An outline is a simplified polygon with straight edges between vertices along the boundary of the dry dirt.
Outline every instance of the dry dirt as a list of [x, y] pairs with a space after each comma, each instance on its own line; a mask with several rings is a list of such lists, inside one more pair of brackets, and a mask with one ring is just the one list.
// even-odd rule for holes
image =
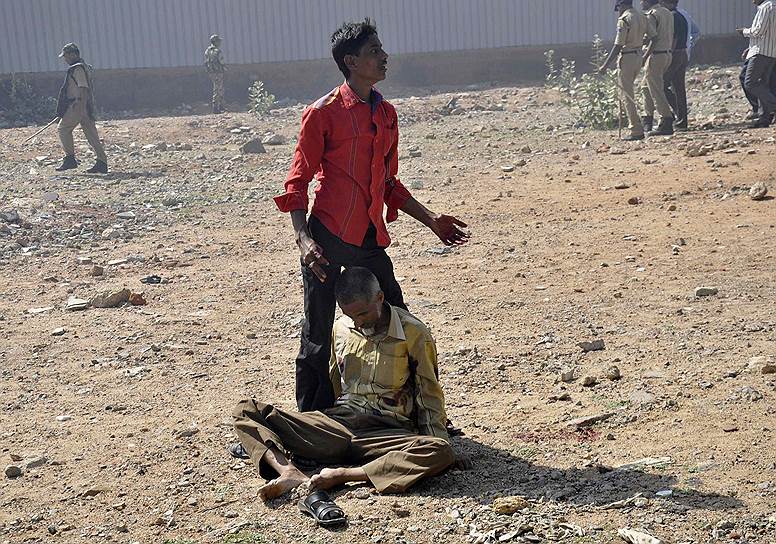
[[[402, 122], [400, 174], [417, 198], [436, 211], [453, 213], [470, 224], [470, 244], [445, 252], [430, 232], [404, 215], [389, 228], [396, 242], [389, 249], [411, 310], [433, 328], [450, 418], [467, 433], [453, 442], [476, 462], [472, 472], [453, 471], [424, 483], [405, 496], [377, 496], [357, 487], [339, 491], [335, 498], [350, 516], [350, 526], [336, 533], [317, 528], [286, 500], [265, 507], [255, 496], [260, 480], [254, 467], [228, 457], [231, 409], [240, 398], [250, 395], [293, 410], [293, 364], [302, 312], [302, 290], [289, 219], [273, 207], [293, 151], [301, 108], [280, 109], [261, 121], [244, 114], [100, 122], [113, 172], [107, 176], [52, 172], [59, 153], [55, 129], [23, 146], [32, 128], [0, 131], [0, 211], [13, 213], [0, 222], [0, 464], [22, 467], [19, 478], [0, 477], [0, 542], [237, 543], [434, 542], [616, 542], [618, 528], [636, 526], [670, 542], [776, 542], [776, 374], [764, 374], [776, 353], [776, 200], [751, 201], [746, 192], [761, 180], [775, 193], [775, 130], [748, 131], [740, 120], [747, 111], [730, 70], [696, 72], [691, 95], [702, 111], [699, 93], [706, 88], [717, 102], [694, 126], [715, 113], [714, 128], [621, 145], [615, 133], [575, 129], [552, 94], [536, 88], [473, 89], [394, 99]], [[148, 305], [65, 312], [66, 300], [124, 287], [143, 293]], [[240, 155], [239, 144], [270, 131], [290, 140], [259, 155]], [[492, 512], [493, 498], [506, 495], [525, 496], [529, 506], [513, 516]], [[579, 430], [570, 421], [601, 413], [610, 418]], [[668, 458], [653, 466], [611, 469], [646, 457]], [[577, 342], [604, 339], [605, 350], [584, 353]], [[686, 148], [709, 143], [706, 156], [687, 157]], [[456, 115], [440, 114], [452, 96], [459, 96]], [[716, 296], [695, 297], [700, 286], [718, 288]], [[138, 280], [155, 273], [163, 283], [149, 286]], [[605, 374], [615, 364], [623, 377], [611, 381]], [[640, 494], [621, 509], [605, 506]], [[572, 382], [560, 382], [561, 373], [574, 370]], [[91, 276], [94, 264], [105, 267], [103, 276]], [[229, 132], [243, 125], [252, 132]]]

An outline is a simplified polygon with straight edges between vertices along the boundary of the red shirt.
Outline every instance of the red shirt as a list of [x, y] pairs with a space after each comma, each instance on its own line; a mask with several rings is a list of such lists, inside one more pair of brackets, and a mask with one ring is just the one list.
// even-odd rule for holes
[[398, 217], [398, 209], [402, 207], [411, 195], [396, 177], [398, 169], [398, 120], [395, 108], [373, 89], [373, 104], [362, 101], [349, 86], [345, 83], [305, 109], [292, 165], [285, 183], [285, 193], [274, 198], [275, 203], [282, 213], [308, 209], [308, 186], [314, 175], [318, 180], [312, 212], [327, 229], [346, 243], [361, 246], [370, 222], [375, 226], [378, 246], [386, 247], [391, 243], [383, 216], [384, 206], [388, 207], [386, 219], [389, 223]]

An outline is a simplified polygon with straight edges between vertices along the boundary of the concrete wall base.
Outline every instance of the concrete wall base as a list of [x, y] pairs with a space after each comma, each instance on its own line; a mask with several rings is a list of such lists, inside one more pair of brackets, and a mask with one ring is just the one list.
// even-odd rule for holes
[[[579, 69], [586, 70], [589, 64], [590, 45], [574, 45], [533, 48], [512, 48], [403, 55], [390, 59], [388, 80], [379, 86], [389, 95], [405, 89], [489, 83], [494, 84], [523, 84], [542, 81], [545, 75], [544, 52], [549, 49], [556, 50], [556, 58], [566, 57], [575, 60]], [[95, 87], [99, 108], [107, 113], [128, 110], [169, 110], [184, 104], [200, 104], [210, 100], [210, 82], [202, 67], [119, 70], [96, 70]], [[243, 109], [247, 103], [247, 88], [257, 79], [263, 81], [267, 89], [279, 99], [287, 97], [305, 101], [321, 96], [340, 83], [343, 79], [332, 59], [322, 60], [230, 66], [225, 78], [227, 103], [235, 109]], [[747, 42], [736, 35], [710, 37], [701, 40], [693, 53], [693, 64], [734, 63], [740, 60], [740, 54]], [[56, 96], [64, 73], [39, 73], [35, 74], [21, 74], [40, 94]]]

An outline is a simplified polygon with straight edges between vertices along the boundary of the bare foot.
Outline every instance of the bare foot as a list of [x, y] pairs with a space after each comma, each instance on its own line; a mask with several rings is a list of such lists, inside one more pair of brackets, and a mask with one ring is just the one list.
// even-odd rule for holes
[[308, 481], [309, 479], [305, 474], [297, 470], [290, 470], [277, 478], [268, 482], [259, 488], [258, 493], [259, 497], [265, 502], [278, 497], [294, 489]]
[[327, 490], [344, 484], [350, 482], [362, 482], [369, 481], [363, 469], [359, 467], [351, 468], [337, 467], [339, 468], [324, 468], [310, 479], [310, 486], [311, 490]]

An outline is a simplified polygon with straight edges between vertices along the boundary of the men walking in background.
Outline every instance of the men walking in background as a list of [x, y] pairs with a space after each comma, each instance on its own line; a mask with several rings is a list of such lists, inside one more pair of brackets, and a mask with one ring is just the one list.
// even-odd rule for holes
[[635, 99], [634, 89], [635, 81], [641, 68], [641, 48], [646, 30], [647, 22], [645, 16], [633, 8], [632, 0], [615, 0], [615, 11], [619, 12], [614, 46], [604, 64], [599, 69], [599, 73], [605, 72], [616, 58], [618, 65], [618, 73], [619, 91], [625, 104], [629, 125], [629, 134], [623, 139], [629, 141], [640, 140], [644, 139], [644, 130]]
[[[641, 0], [641, 6], [647, 18], [647, 49], [643, 57], [646, 68], [646, 72], [642, 85], [645, 107], [644, 125], [649, 134], [654, 136], [674, 134], [673, 128], [674, 116], [666, 96], [664, 86], [664, 75], [671, 62], [672, 57], [671, 50], [674, 38], [674, 19], [671, 12], [659, 4], [657, 0]], [[653, 130], [655, 108], [661, 116], [659, 127]]]
[[752, 124], [752, 128], [766, 128], [770, 126], [772, 114], [776, 111], [776, 97], [769, 87], [770, 79], [776, 63], [776, 8], [771, 0], [752, 0], [759, 7], [750, 28], [740, 28], [736, 30], [744, 36], [750, 38], [750, 44], [746, 56], [746, 73], [744, 79], [744, 89], [758, 99], [758, 116]]
[[67, 43], [63, 48], [59, 56], [69, 66], [64, 81], [59, 93], [57, 107], [57, 115], [60, 119], [58, 126], [58, 133], [65, 156], [62, 163], [56, 170], [61, 171], [77, 168], [78, 164], [76, 159], [73, 135], [73, 130], [80, 124], [89, 144], [96, 155], [96, 163], [86, 172], [91, 173], [108, 173], [107, 158], [96, 128], [94, 98], [90, 71], [91, 67], [81, 58], [80, 51], [77, 45], [73, 43]]
[[[746, 97], [752, 108], [752, 111], [747, 115], [746, 120], [753, 120], [758, 119], [760, 115], [759, 110], [759, 102], [758, 98], [749, 92], [745, 85], [745, 81], [749, 60], [747, 59], [748, 51], [748, 47], [742, 54], [743, 64], [739, 76], [741, 87]], [[776, 67], [771, 73], [769, 87], [772, 93], [776, 96]], [[771, 121], [772, 123], [776, 122], [776, 112], [773, 112]]]
[[212, 98], [212, 113], [219, 114], [224, 112], [224, 73], [226, 69], [222, 52], [220, 48], [222, 41], [219, 35], [215, 34], [210, 37], [210, 45], [205, 51], [205, 67], [213, 85]]
[[674, 126], [674, 130], [687, 130], [688, 126], [687, 114], [686, 74], [689, 58], [687, 46], [690, 42], [690, 23], [678, 10], [678, 0], [662, 0], [662, 5], [672, 12], [674, 20], [674, 37], [672, 47], [672, 60], [664, 76], [664, 91], [667, 99], [675, 115], [676, 119]]

